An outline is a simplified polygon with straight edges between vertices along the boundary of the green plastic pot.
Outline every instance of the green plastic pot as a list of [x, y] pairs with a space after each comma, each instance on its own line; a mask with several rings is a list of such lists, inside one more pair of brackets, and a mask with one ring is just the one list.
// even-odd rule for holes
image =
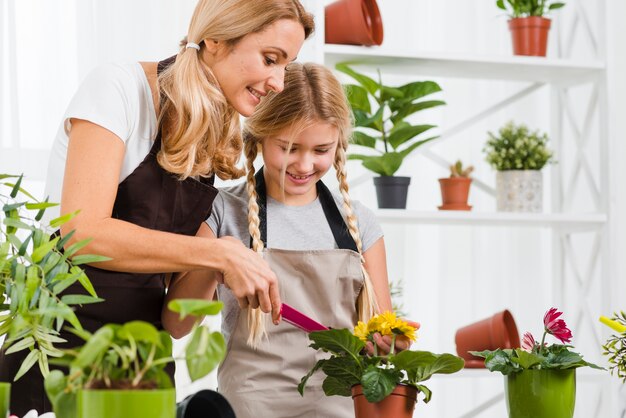
[[176, 418], [176, 401], [174, 389], [165, 389], [163, 390], [85, 390], [79, 391], [77, 399], [77, 418]]
[[576, 389], [576, 380], [575, 369], [567, 370], [525, 370], [521, 372], [505, 376], [505, 394], [507, 402], [507, 407], [510, 418], [572, 418], [574, 414]]
[[10, 394], [10, 384], [6, 383], [0, 382], [0, 418], [6, 418], [9, 416]]

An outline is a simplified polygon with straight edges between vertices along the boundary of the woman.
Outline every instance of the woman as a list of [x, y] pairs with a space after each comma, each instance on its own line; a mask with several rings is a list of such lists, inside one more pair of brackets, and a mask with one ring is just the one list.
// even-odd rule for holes
[[[83, 83], [70, 104], [53, 147], [48, 179], [50, 200], [61, 201], [61, 213], [81, 212], [61, 229], [62, 236], [76, 230], [69, 244], [89, 237], [93, 239], [87, 252], [108, 256], [111, 260], [85, 269], [97, 292], [106, 302], [80, 307], [76, 312], [84, 328], [93, 331], [108, 322], [147, 321], [160, 327], [166, 272], [206, 269], [216, 271], [225, 285], [231, 289], [242, 307], [258, 307], [278, 318], [280, 301], [275, 275], [261, 257], [233, 238], [207, 239], [203, 221], [209, 216], [217, 190], [212, 186], [214, 175], [227, 179], [240, 177], [244, 172], [236, 167], [242, 148], [238, 116], [250, 116], [264, 95], [282, 90], [286, 64], [295, 59], [304, 40], [313, 31], [313, 20], [297, 0], [200, 0], [193, 14], [185, 43], [176, 57], [159, 63], [136, 63], [129, 65], [108, 65], [95, 70]], [[29, 409], [50, 410], [39, 370], [33, 369], [12, 386], [11, 411], [21, 416]], [[6, 356], [0, 352], [0, 381], [12, 381], [24, 357], [16, 354]], [[68, 333], [63, 333], [70, 346], [82, 343]], [[69, 293], [78, 293], [81, 288], [69, 288]]]

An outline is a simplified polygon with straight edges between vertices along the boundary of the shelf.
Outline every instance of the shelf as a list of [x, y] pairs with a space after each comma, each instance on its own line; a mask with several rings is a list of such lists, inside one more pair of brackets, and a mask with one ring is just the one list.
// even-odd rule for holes
[[391, 224], [442, 225], [464, 225], [473, 226], [477, 225], [492, 226], [543, 227], [549, 227], [580, 231], [597, 229], [607, 223], [607, 215], [598, 213], [578, 214], [559, 214], [496, 212], [460, 211], [438, 211], [434, 212], [391, 209], [379, 209], [375, 211], [379, 221], [384, 224]]
[[492, 56], [449, 54], [428, 52], [411, 54], [404, 52], [392, 51], [387, 48], [326, 44], [324, 48], [324, 58], [326, 65], [332, 68], [337, 62], [350, 61], [358, 65], [365, 65], [384, 68], [386, 72], [405, 75], [412, 75], [518, 81], [549, 83], [564, 85], [578, 84], [591, 80], [603, 72], [605, 67], [603, 62], [591, 60], [572, 60], [519, 56]]

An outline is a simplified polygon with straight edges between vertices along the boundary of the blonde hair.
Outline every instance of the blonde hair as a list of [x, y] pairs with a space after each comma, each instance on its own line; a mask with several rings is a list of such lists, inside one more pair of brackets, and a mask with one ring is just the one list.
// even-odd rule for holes
[[[258, 252], [262, 252], [264, 244], [261, 240], [259, 226], [259, 210], [257, 199], [254, 162], [263, 139], [274, 136], [285, 129], [295, 133], [319, 122], [328, 123], [338, 130], [339, 138], [334, 163], [349, 231], [361, 256], [364, 284], [357, 301], [358, 320], [366, 321], [378, 311], [373, 285], [363, 265], [362, 244], [355, 214], [352, 208], [345, 167], [346, 153], [351, 133], [352, 117], [343, 88], [331, 71], [321, 65], [310, 63], [303, 64], [293, 63], [288, 65], [285, 77], [284, 91], [279, 94], [270, 93], [257, 108], [254, 114], [245, 121], [243, 130], [244, 152], [246, 157], [248, 204], [248, 220], [253, 249]], [[265, 333], [265, 316], [260, 309], [248, 308], [248, 322], [250, 330], [248, 341], [249, 346], [257, 347]]]
[[157, 160], [164, 169], [184, 179], [190, 176], [208, 176], [215, 173], [222, 179], [231, 179], [241, 177], [245, 171], [236, 167], [240, 157], [242, 148], [239, 114], [228, 103], [220, 89], [217, 81], [211, 70], [200, 58], [205, 46], [202, 40], [209, 39], [220, 41], [231, 47], [247, 34], [260, 32], [276, 21], [283, 19], [294, 20], [302, 24], [306, 38], [313, 32], [314, 26], [312, 14], [306, 12], [298, 0], [199, 0], [190, 23], [186, 40], [200, 45], [200, 51], [182, 46], [174, 63], [158, 77], [159, 90], [164, 99], [159, 113], [159, 124], [164, 138]]

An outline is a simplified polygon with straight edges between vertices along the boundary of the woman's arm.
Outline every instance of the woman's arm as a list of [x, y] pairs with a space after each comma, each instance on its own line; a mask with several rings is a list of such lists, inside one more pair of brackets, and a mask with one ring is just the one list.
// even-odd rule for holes
[[168, 309], [168, 304], [171, 300], [188, 298], [212, 300], [214, 296], [218, 282], [215, 272], [208, 270], [202, 270], [176, 274], [168, 290], [162, 312], [162, 322], [164, 329], [170, 333], [174, 339], [178, 339], [183, 337], [191, 331], [196, 321], [201, 321], [205, 317], [188, 316], [181, 321], [179, 314]]
[[224, 281], [233, 291], [241, 306], [261, 307], [264, 312], [272, 312], [273, 319], [278, 320], [281, 305], [276, 277], [262, 257], [247, 248], [238, 240], [225, 238], [213, 239], [200, 236], [193, 237], [153, 230], [120, 220], [112, 218], [112, 211], [117, 191], [119, 175], [125, 152], [124, 144], [115, 134], [100, 126], [84, 120], [72, 119], [61, 206], [61, 213], [67, 213], [80, 210], [78, 215], [62, 227], [63, 235], [74, 229], [75, 233], [68, 245], [86, 238], [94, 239], [89, 246], [81, 251], [111, 257], [110, 261], [98, 263], [98, 267], [115, 271], [146, 273], [201, 270], [208, 269], [222, 273]]
[[[393, 311], [389, 287], [384, 239], [382, 237], [363, 253], [365, 261], [364, 266], [372, 282], [380, 312]], [[374, 334], [374, 340], [382, 351], [388, 353], [391, 348], [391, 337], [387, 336], [383, 337], [379, 334]], [[409, 348], [412, 342], [404, 337], [397, 337], [395, 345], [396, 351], [401, 351]], [[413, 326], [419, 330], [420, 324], [409, 320], [405, 320], [409, 325]], [[368, 350], [373, 353], [373, 348], [368, 341]]]

